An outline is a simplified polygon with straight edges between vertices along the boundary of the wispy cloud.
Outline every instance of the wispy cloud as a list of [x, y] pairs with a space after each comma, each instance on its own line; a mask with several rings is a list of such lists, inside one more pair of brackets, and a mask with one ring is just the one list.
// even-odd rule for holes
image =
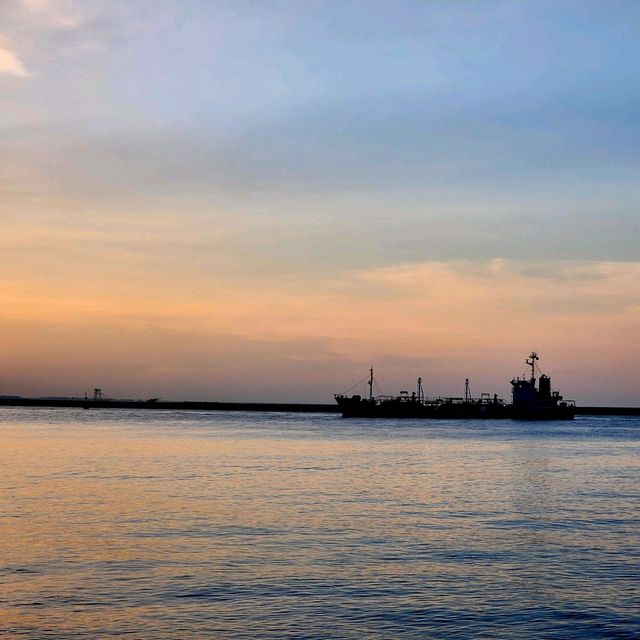
[[6, 74], [18, 77], [27, 77], [31, 75], [23, 63], [15, 52], [13, 52], [0, 36], [0, 74]]
[[137, 23], [125, 20], [130, 10], [127, 4], [119, 2], [105, 3], [99, 0], [1, 0], [0, 5], [0, 24], [3, 32], [0, 38], [0, 73], [10, 73], [16, 76], [26, 76], [51, 77], [61, 59], [85, 62], [88, 56], [106, 51], [112, 42], [128, 29], [134, 29]]
[[74, 2], [55, 0], [20, 0], [19, 5], [27, 10], [32, 16], [37, 17], [48, 24], [52, 28], [75, 28], [80, 26], [85, 20], [84, 16], [79, 4]]

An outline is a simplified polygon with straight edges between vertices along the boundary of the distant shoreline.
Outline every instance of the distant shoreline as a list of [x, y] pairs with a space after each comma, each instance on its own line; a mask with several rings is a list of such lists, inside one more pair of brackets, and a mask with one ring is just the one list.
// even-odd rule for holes
[[253, 403], [239, 402], [191, 401], [162, 401], [105, 399], [101, 400], [74, 398], [44, 398], [0, 397], [0, 406], [6, 406], [64, 408], [101, 409], [129, 409], [162, 410], [213, 411], [285, 412], [308, 413], [339, 413], [339, 407], [334, 404], [304, 403], [282, 403], [260, 402]]
[[[27, 398], [11, 396], [0, 397], [0, 406], [65, 408], [100, 409], [133, 409], [156, 410], [211, 411], [283, 412], [306, 413], [339, 413], [341, 409], [335, 404], [316, 403], [228, 402], [198, 401], [99, 400], [76, 398]], [[576, 415], [626, 415], [633, 416], [640, 415], [640, 407], [608, 407], [578, 406], [576, 410]]]

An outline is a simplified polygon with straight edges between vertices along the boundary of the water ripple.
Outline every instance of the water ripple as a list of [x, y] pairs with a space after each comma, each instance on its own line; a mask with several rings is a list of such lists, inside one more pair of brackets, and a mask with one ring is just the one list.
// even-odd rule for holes
[[85, 640], [99, 638], [164, 639], [467, 638], [631, 639], [640, 637], [640, 422], [638, 418], [580, 417], [573, 423], [535, 424], [500, 422], [344, 421], [333, 415], [251, 414], [0, 409], [3, 458], [0, 467], [0, 634], [1, 638]]

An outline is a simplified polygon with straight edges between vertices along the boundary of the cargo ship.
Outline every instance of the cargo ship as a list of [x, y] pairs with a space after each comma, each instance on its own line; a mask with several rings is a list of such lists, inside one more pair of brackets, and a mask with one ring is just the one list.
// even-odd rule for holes
[[343, 417], [348, 418], [407, 418], [438, 419], [507, 419], [530, 420], [562, 420], [573, 419], [575, 414], [575, 402], [565, 401], [558, 391], [551, 391], [551, 378], [542, 373], [538, 382], [536, 376], [537, 361], [540, 359], [535, 351], [525, 361], [531, 368], [531, 378], [515, 378], [511, 381], [512, 389], [512, 403], [509, 404], [495, 394], [482, 393], [480, 397], [473, 398], [469, 390], [469, 379], [465, 380], [465, 397], [427, 397], [424, 393], [421, 377], [417, 381], [416, 390], [412, 392], [402, 391], [397, 396], [374, 395], [375, 380], [373, 367], [370, 368], [367, 382], [369, 389], [368, 396], [339, 394], [334, 396]]

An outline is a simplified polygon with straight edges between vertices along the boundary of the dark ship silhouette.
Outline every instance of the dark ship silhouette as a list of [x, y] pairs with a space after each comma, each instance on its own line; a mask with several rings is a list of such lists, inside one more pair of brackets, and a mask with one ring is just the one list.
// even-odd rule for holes
[[512, 390], [512, 404], [509, 408], [510, 418], [529, 420], [560, 420], [573, 419], [575, 415], [575, 403], [571, 401], [565, 401], [558, 391], [551, 391], [551, 378], [541, 372], [537, 389], [535, 374], [539, 358], [536, 352], [532, 352], [526, 362], [531, 368], [531, 376], [528, 380], [518, 378], [511, 380]]
[[536, 363], [539, 359], [537, 352], [533, 352], [525, 361], [531, 368], [531, 378], [516, 378], [511, 381], [512, 389], [512, 404], [508, 404], [495, 395], [484, 393], [478, 398], [472, 398], [469, 389], [469, 379], [465, 381], [465, 397], [426, 397], [422, 385], [422, 379], [418, 377], [416, 390], [410, 394], [404, 390], [397, 396], [374, 395], [374, 370], [371, 366], [367, 383], [369, 387], [369, 398], [364, 398], [358, 395], [335, 394], [335, 399], [344, 417], [371, 418], [418, 418], [441, 419], [505, 419], [534, 420], [562, 420], [573, 419], [575, 414], [575, 405], [573, 401], [565, 401], [558, 391], [551, 391], [551, 378], [542, 373], [536, 387]]

